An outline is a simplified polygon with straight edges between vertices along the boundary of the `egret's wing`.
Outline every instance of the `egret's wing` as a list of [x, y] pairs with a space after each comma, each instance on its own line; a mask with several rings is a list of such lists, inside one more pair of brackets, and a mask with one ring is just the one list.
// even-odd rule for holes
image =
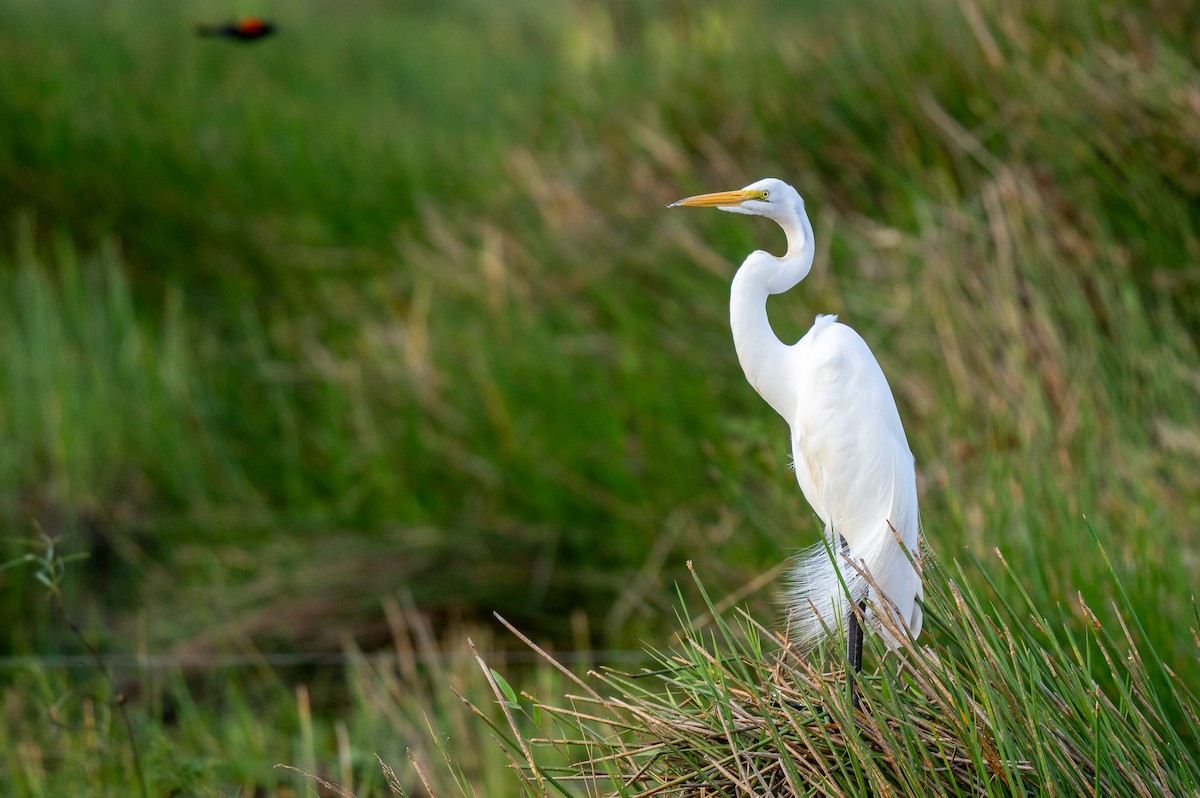
[[[876, 360], [859, 334], [829, 317], [819, 317], [811, 330], [793, 349], [791, 367], [796, 408], [792, 426], [796, 475], [802, 491], [826, 526], [832, 544], [844, 537], [854, 561], [864, 566], [887, 599], [895, 604], [898, 617], [919, 632], [919, 612], [914, 599], [921, 594], [920, 579], [895, 537], [915, 553], [918, 523], [913, 461], [890, 389]], [[828, 607], [840, 616], [844, 581], [856, 600], [867, 594], [865, 582], [849, 568], [843, 568], [840, 582], [824, 546], [810, 552], [794, 582], [802, 604]]]

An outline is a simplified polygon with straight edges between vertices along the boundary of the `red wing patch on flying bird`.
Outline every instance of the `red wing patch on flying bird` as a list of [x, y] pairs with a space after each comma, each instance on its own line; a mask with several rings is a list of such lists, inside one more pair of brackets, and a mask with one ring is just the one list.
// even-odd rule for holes
[[204, 36], [213, 36], [229, 38], [244, 41], [251, 41], [261, 39], [274, 33], [276, 29], [274, 24], [257, 17], [246, 17], [231, 22], [215, 25], [201, 25], [197, 27], [197, 34]]

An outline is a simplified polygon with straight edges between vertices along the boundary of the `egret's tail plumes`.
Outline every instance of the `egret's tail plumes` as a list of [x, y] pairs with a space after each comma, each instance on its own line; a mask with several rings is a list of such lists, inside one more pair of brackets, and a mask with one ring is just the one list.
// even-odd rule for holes
[[[923, 595], [920, 576], [891, 527], [885, 524], [883, 532], [841, 548], [840, 537], [828, 535], [825, 540], [800, 554], [791, 573], [787, 592], [789, 637], [802, 650], [809, 650], [820, 640], [831, 634], [844, 633], [846, 621], [851, 611], [847, 598], [856, 605], [866, 603], [866, 628], [883, 636], [889, 648], [899, 648], [900, 640], [893, 628], [902, 635], [906, 632], [915, 638], [921, 632], [922, 618], [919, 600]], [[880, 615], [885, 612], [891, 615], [886, 624]]]

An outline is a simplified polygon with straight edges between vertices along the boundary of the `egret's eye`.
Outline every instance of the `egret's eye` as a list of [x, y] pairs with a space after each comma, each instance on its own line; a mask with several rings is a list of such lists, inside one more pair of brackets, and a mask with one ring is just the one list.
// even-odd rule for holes
[[763, 190], [760, 192], [761, 198], [762, 200], [766, 200], [769, 199], [770, 193], [768, 190]]

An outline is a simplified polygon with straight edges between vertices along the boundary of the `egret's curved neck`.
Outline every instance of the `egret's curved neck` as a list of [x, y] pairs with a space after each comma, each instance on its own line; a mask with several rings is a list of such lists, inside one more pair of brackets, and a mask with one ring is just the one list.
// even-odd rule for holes
[[750, 254], [734, 276], [731, 287], [730, 310], [731, 328], [739, 361], [748, 380], [760, 395], [790, 424], [795, 406], [794, 390], [785, 361], [790, 348], [779, 340], [770, 325], [766, 310], [767, 297], [785, 292], [803, 280], [810, 271], [815, 251], [811, 224], [802, 206], [797, 206], [793, 213], [777, 220], [787, 236], [788, 250], [781, 258], [760, 250]]

